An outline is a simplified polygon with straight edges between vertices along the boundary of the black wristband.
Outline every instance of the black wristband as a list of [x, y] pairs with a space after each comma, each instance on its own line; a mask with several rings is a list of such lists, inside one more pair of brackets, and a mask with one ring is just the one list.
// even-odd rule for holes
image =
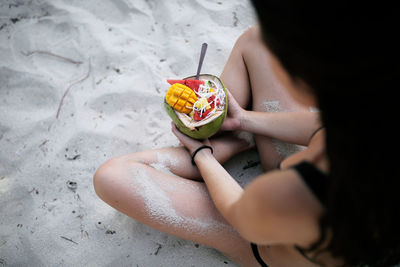
[[213, 148], [211, 146], [205, 145], [203, 145], [199, 147], [192, 153], [191, 157], [192, 159], [192, 165], [196, 166], [194, 165], [196, 165], [194, 159], [196, 154], [201, 150], [205, 148], [207, 148], [211, 150], [211, 153], [213, 153]]

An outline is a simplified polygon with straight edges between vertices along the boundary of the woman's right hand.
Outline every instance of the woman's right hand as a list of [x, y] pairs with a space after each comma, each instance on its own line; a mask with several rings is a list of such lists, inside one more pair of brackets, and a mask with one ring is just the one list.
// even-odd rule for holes
[[222, 125], [220, 130], [223, 131], [227, 131], [242, 130], [242, 127], [241, 122], [243, 117], [246, 110], [241, 107], [237, 102], [231, 93], [227, 90], [228, 102], [228, 111], [227, 116], [224, 121]]

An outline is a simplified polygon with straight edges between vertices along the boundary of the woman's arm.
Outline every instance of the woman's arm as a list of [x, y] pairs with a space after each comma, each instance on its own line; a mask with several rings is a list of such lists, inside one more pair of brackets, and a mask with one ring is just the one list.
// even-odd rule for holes
[[307, 146], [309, 143], [311, 135], [321, 126], [318, 112], [288, 112], [270, 113], [266, 112], [244, 111], [240, 119], [240, 129], [246, 131], [261, 135], [268, 136], [275, 139], [290, 143]]
[[213, 201], [217, 208], [226, 220], [227, 219], [231, 223], [229, 212], [233, 204], [239, 200], [243, 192], [243, 189], [223, 167], [214, 157], [208, 149], [203, 149], [196, 154], [195, 159], [196, 164], [207, 186], [207, 188]]
[[266, 136], [286, 142], [302, 145], [308, 145], [311, 135], [320, 127], [319, 112], [282, 112], [276, 113], [262, 112], [248, 111], [240, 107], [240, 106], [228, 90], [228, 100], [229, 104], [228, 109], [228, 115], [223, 124], [221, 130], [240, 130]]

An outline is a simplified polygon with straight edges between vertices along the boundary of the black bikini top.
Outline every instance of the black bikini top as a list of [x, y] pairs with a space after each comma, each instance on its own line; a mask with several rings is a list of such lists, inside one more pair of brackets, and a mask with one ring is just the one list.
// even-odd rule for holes
[[328, 179], [327, 175], [322, 172], [318, 169], [311, 163], [306, 161], [303, 161], [292, 167], [294, 169], [299, 173], [303, 180], [318, 199], [321, 203], [325, 205], [327, 200], [328, 186]]

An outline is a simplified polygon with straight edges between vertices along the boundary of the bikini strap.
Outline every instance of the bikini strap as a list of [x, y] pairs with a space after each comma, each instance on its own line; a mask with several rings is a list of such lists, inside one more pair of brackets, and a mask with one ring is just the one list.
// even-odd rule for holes
[[262, 267], [268, 267], [268, 266], [263, 260], [260, 255], [258, 250], [258, 246], [256, 244], [252, 243], [251, 242], [251, 247], [253, 254], [255, 257], [257, 261], [260, 265]]
[[325, 126], [321, 126], [317, 128], [311, 135], [309, 139], [309, 143], [313, 137], [321, 130], [325, 128]]

